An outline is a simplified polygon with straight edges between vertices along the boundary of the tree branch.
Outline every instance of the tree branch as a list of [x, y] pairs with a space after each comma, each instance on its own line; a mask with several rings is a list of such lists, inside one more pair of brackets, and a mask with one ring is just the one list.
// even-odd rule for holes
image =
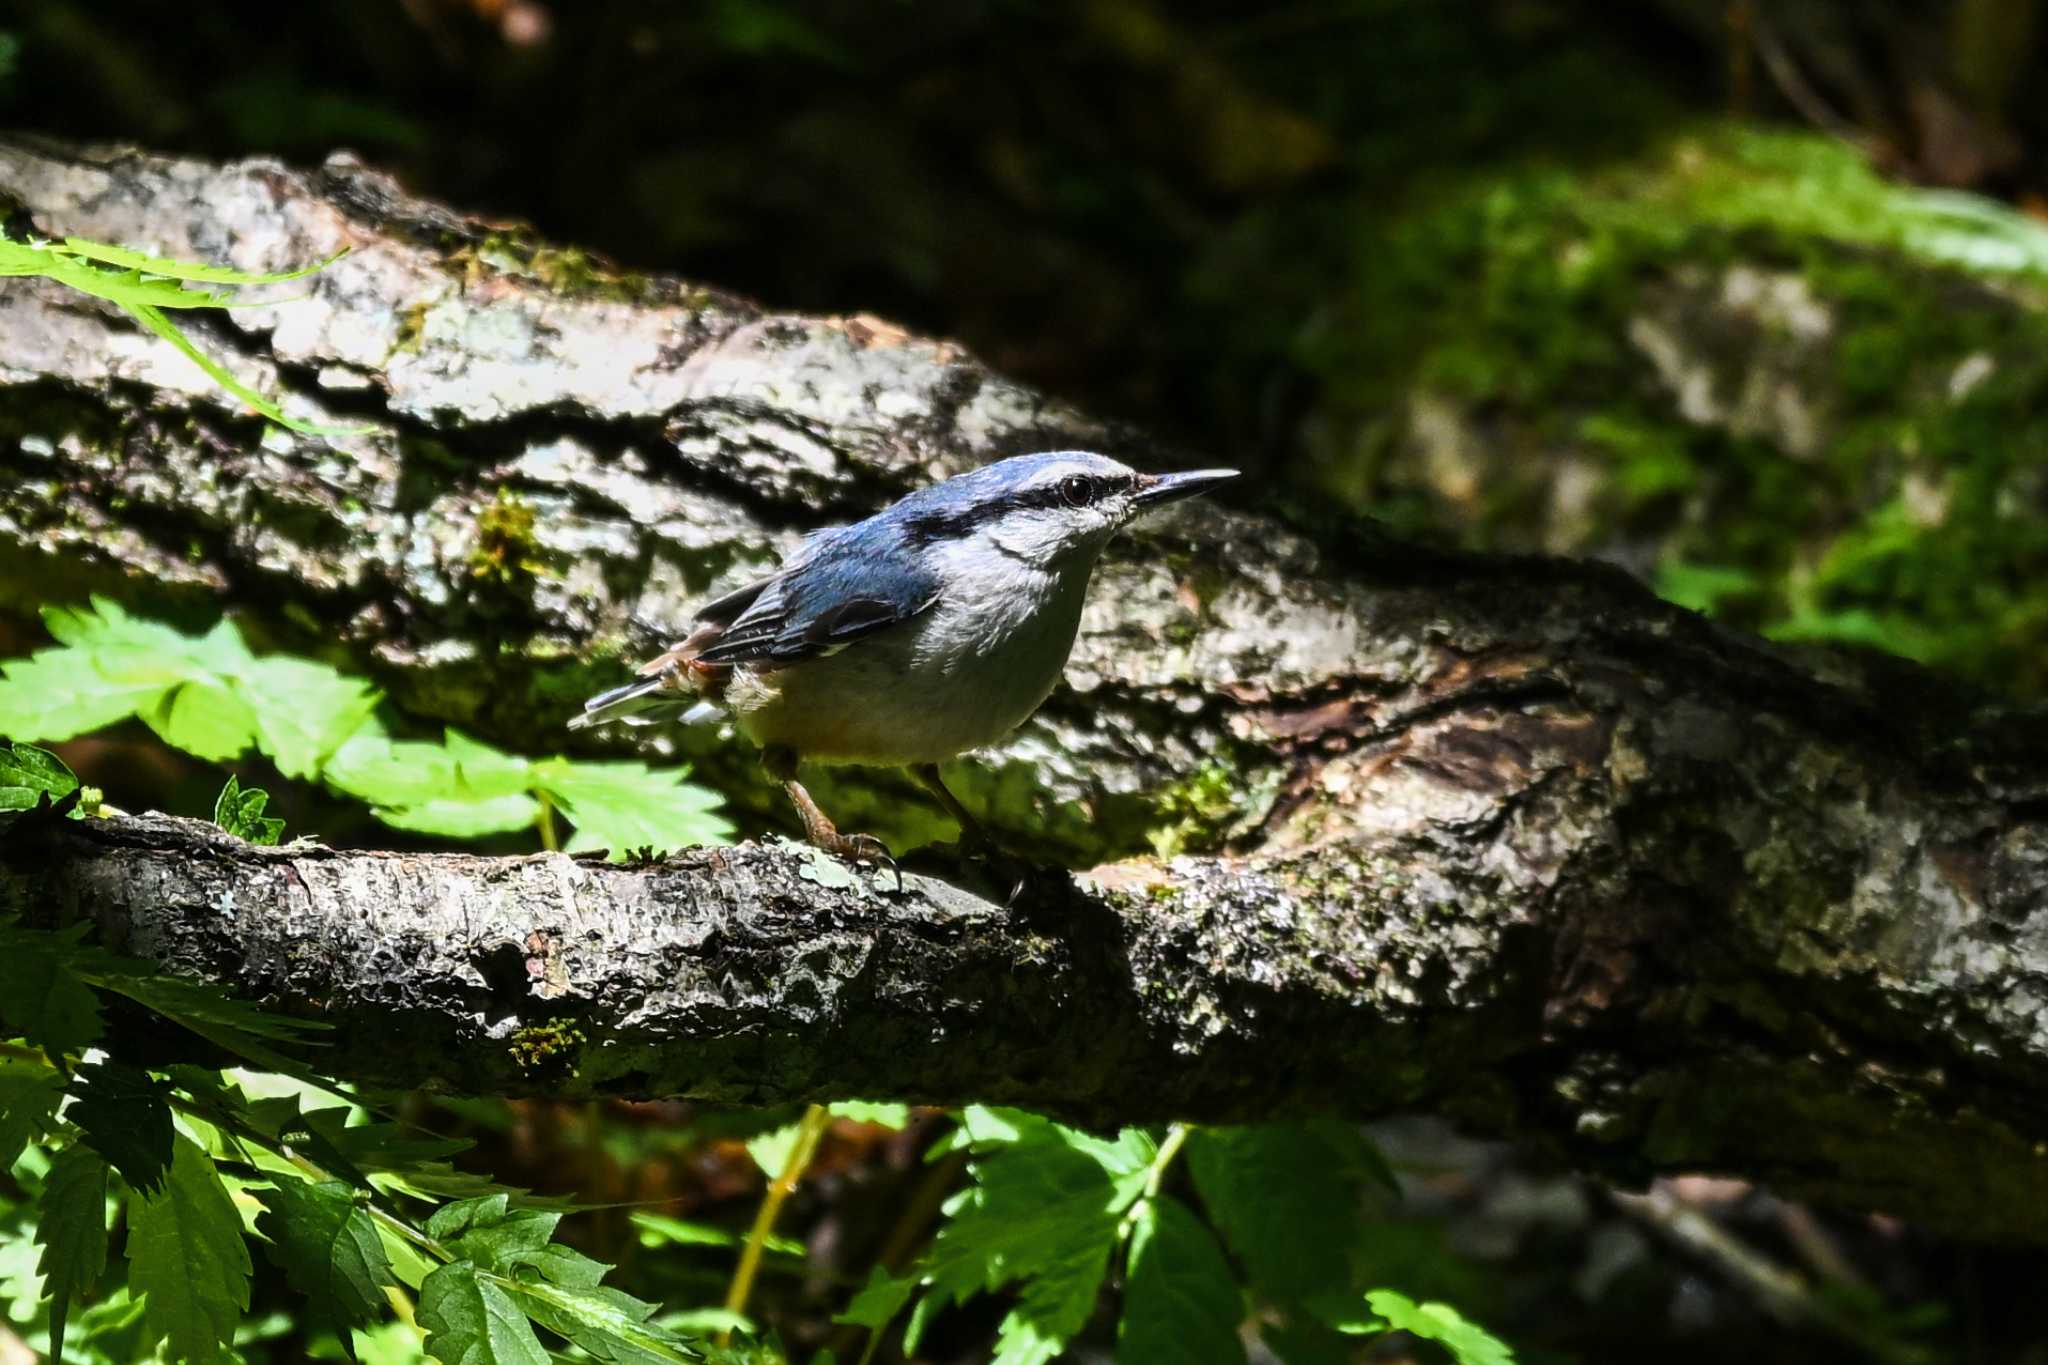
[[[1546, 1140], [1580, 1165], [1625, 1178], [1704, 1167], [1993, 1236], [2038, 1237], [2048, 1173], [2047, 719], [1985, 708], [1908, 665], [1796, 657], [1720, 630], [1597, 564], [1426, 556], [1369, 534], [1219, 508], [1188, 508], [1106, 565], [1065, 687], [967, 795], [1013, 834], [1103, 865], [1076, 885], [1041, 876], [1011, 909], [918, 879], [897, 899], [788, 847], [699, 852], [656, 866], [254, 848], [167, 818], [76, 825], [52, 849], [13, 852], [0, 905], [32, 916], [75, 905], [117, 946], [340, 1026], [328, 1064], [367, 1081], [560, 1094], [684, 1094], [759, 1102], [849, 1095], [1022, 1102], [1090, 1122], [1440, 1109], [1479, 1127]], [[956, 350], [865, 320], [779, 317], [672, 280], [618, 276], [574, 254], [411, 202], [356, 167], [316, 173], [0, 146], [0, 178], [45, 227], [268, 269], [354, 247], [301, 301], [236, 315], [245, 366], [312, 414], [368, 419], [376, 433], [342, 448], [257, 430], [157, 343], [40, 285], [0, 285], [0, 419], [25, 438], [0, 456], [0, 579], [17, 605], [54, 580], [168, 611], [228, 605], [261, 638], [371, 666], [405, 709], [530, 744], [677, 622], [687, 601], [761, 564], [815, 518], [845, 520], [928, 478], [1015, 449], [1087, 443], [1143, 459], [1163, 454], [994, 377]], [[535, 570], [509, 583], [473, 572], [481, 511], [508, 489], [536, 507]], [[908, 789], [845, 781], [831, 795], [842, 821], [910, 828]], [[660, 737], [751, 802], [750, 754], [714, 736]], [[1147, 841], [1232, 851], [1168, 864], [1135, 854]]]

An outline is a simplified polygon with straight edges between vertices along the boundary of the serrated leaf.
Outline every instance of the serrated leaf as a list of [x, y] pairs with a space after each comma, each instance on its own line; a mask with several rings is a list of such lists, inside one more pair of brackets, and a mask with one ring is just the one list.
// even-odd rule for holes
[[285, 823], [281, 818], [264, 816], [263, 812], [268, 802], [268, 793], [260, 788], [242, 789], [236, 776], [231, 774], [219, 794], [213, 816], [214, 823], [228, 833], [256, 845], [273, 846], [279, 842]]
[[365, 729], [349, 738], [330, 758], [322, 770], [327, 780], [346, 791], [374, 797], [397, 808], [438, 799], [458, 781], [454, 761], [443, 745], [418, 741], [395, 741], [380, 732]]
[[23, 1037], [44, 1051], [54, 1063], [62, 1063], [67, 1054], [79, 1054], [100, 1038], [103, 1029], [99, 1000], [65, 963], [69, 944], [55, 937], [30, 931], [9, 933], [5, 952], [0, 952], [0, 1020], [11, 1034]]
[[132, 1290], [146, 1296], [146, 1317], [151, 1329], [167, 1339], [167, 1356], [174, 1361], [213, 1361], [231, 1341], [248, 1305], [251, 1262], [239, 1214], [211, 1159], [189, 1139], [176, 1137], [166, 1180], [154, 1193], [139, 1193], [131, 1203], [127, 1246]]
[[1348, 1334], [1367, 1334], [1384, 1330], [1397, 1330], [1440, 1343], [1460, 1365], [1515, 1365], [1514, 1353], [1507, 1345], [1461, 1315], [1451, 1306], [1437, 1302], [1418, 1303], [1394, 1290], [1378, 1289], [1366, 1293], [1366, 1304], [1383, 1322], [1370, 1319], [1334, 1320], [1331, 1325]]
[[534, 766], [534, 778], [576, 827], [566, 847], [570, 852], [609, 850], [622, 857], [626, 850], [650, 848], [659, 854], [694, 845], [731, 842], [734, 828], [716, 812], [721, 799], [713, 792], [685, 781], [687, 767], [658, 771], [634, 762], [588, 762], [553, 759]]
[[284, 776], [306, 780], [318, 776], [327, 760], [370, 720], [380, 695], [366, 680], [344, 675], [323, 663], [284, 656], [268, 656], [252, 661], [243, 671], [238, 685], [255, 713], [258, 746]]
[[103, 1156], [137, 1192], [160, 1192], [173, 1155], [175, 1132], [164, 1083], [136, 1068], [110, 1059], [79, 1066], [69, 1089], [74, 1099], [65, 1116], [80, 1129], [83, 1141]]
[[546, 1280], [520, 1280], [506, 1284], [507, 1292], [531, 1319], [602, 1361], [620, 1365], [693, 1365], [701, 1358], [686, 1340], [648, 1321], [657, 1306], [614, 1289], [597, 1286], [567, 1286]]
[[108, 1166], [94, 1151], [75, 1143], [59, 1152], [45, 1175], [35, 1239], [43, 1248], [38, 1267], [50, 1300], [50, 1358], [53, 1365], [62, 1365], [63, 1341], [70, 1303], [99, 1278], [105, 1267], [107, 1248], [106, 1206]]
[[254, 1191], [266, 1210], [257, 1220], [257, 1230], [269, 1239], [274, 1255], [292, 1285], [308, 1297], [308, 1314], [316, 1323], [331, 1327], [345, 1346], [350, 1327], [371, 1325], [388, 1309], [383, 1288], [396, 1282], [374, 1221], [355, 1201], [350, 1186], [340, 1181], [312, 1183], [277, 1174], [271, 1187]]
[[97, 669], [85, 667], [66, 649], [44, 649], [26, 659], [10, 660], [0, 671], [0, 732], [24, 740], [60, 741], [121, 721], [154, 702], [168, 684], [112, 680], [101, 675]]
[[511, 795], [475, 800], [456, 798], [439, 799], [408, 807], [376, 807], [373, 812], [379, 819], [396, 828], [460, 838], [474, 838], [532, 828], [539, 818], [539, 803], [529, 795]]
[[63, 1077], [49, 1067], [30, 1062], [9, 1059], [0, 1061], [0, 1174], [11, 1168], [29, 1141], [47, 1129], [63, 1092]]
[[1218, 1231], [1244, 1264], [1254, 1283], [1275, 1297], [1299, 1299], [1351, 1290], [1346, 1254], [1363, 1211], [1364, 1177], [1376, 1157], [1360, 1136], [1338, 1124], [1293, 1123], [1195, 1129], [1190, 1135], [1186, 1153], [1197, 1190]]
[[517, 1262], [506, 1258], [519, 1251], [532, 1251], [548, 1243], [562, 1215], [552, 1210], [513, 1209], [507, 1192], [496, 1192], [483, 1196], [455, 1201], [439, 1207], [429, 1218], [426, 1230], [429, 1237], [475, 1260], [486, 1269], [504, 1270]]
[[444, 1365], [551, 1365], [525, 1314], [496, 1283], [479, 1274], [477, 1267], [467, 1261], [455, 1261], [436, 1268], [422, 1283], [416, 1316], [427, 1331], [427, 1350]]
[[469, 1140], [406, 1136], [397, 1123], [377, 1120], [352, 1125], [347, 1122], [349, 1110], [338, 1106], [307, 1111], [296, 1123], [285, 1126], [285, 1137], [302, 1131], [332, 1155], [321, 1160], [337, 1159], [351, 1168], [359, 1167], [366, 1171], [419, 1173], [421, 1169], [474, 1146]]
[[[1017, 1303], [1000, 1322], [992, 1365], [1044, 1365], [1062, 1353], [1068, 1340], [1085, 1326], [1093, 1312], [1116, 1240], [1113, 1236], [1089, 1244], [1075, 1242], [1057, 1258], [1045, 1262], [1025, 1283]], [[1131, 1359], [1153, 1359], [1139, 1354]]]
[[444, 746], [455, 767], [458, 782], [465, 795], [480, 799], [529, 792], [534, 784], [532, 761], [510, 754], [468, 736], [450, 726], [444, 732]]
[[253, 745], [256, 737], [254, 712], [243, 698], [228, 686], [210, 681], [191, 681], [180, 685], [142, 713], [140, 718], [167, 743], [208, 761], [220, 762], [235, 757]]
[[1180, 1365], [1242, 1365], [1247, 1357], [1237, 1329], [1243, 1316], [1242, 1297], [1222, 1251], [1208, 1228], [1186, 1207], [1170, 1197], [1158, 1197], [1142, 1204], [1132, 1235], [1129, 1278], [1125, 1286], [1119, 1336], [1119, 1357], [1132, 1361], [1173, 1361]]
[[529, 1317], [601, 1360], [626, 1365], [665, 1365], [696, 1360], [683, 1339], [648, 1322], [657, 1306], [599, 1284], [611, 1267], [551, 1240], [561, 1215], [552, 1211], [513, 1207], [503, 1192], [443, 1205], [428, 1219], [427, 1234], [475, 1271], [485, 1289], [495, 1285]]
[[0, 810], [33, 810], [45, 794], [53, 801], [76, 789], [79, 784], [74, 774], [55, 754], [28, 744], [9, 741], [0, 751]]
[[1144, 1164], [1128, 1165], [1134, 1154], [1151, 1149], [1150, 1139], [1108, 1142], [1041, 1120], [1039, 1124], [1011, 1124], [1023, 1136], [980, 1157], [971, 1168], [974, 1184], [955, 1198], [920, 1270], [928, 1288], [905, 1332], [905, 1351], [913, 1352], [936, 1307], [1021, 1280], [1045, 1279], [1043, 1288], [1028, 1284], [1005, 1337], [1018, 1355], [1054, 1348], [1084, 1325], [1109, 1256], [1119, 1240], [1120, 1217], [1143, 1190]]
[[888, 1325], [916, 1291], [919, 1282], [916, 1276], [895, 1278], [878, 1265], [871, 1268], [868, 1280], [843, 1311], [833, 1318], [834, 1323], [862, 1326], [879, 1331]]
[[828, 1109], [832, 1116], [858, 1122], [875, 1124], [899, 1131], [907, 1125], [910, 1115], [909, 1106], [903, 1103], [887, 1102], [842, 1101], [831, 1104]]

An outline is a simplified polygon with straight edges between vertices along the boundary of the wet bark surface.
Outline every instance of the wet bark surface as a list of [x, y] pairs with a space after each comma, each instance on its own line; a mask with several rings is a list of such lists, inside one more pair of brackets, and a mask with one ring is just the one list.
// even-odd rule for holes
[[[338, 1028], [323, 1064], [368, 1081], [491, 1092], [698, 1096], [755, 1102], [848, 1095], [1026, 1103], [1090, 1123], [1428, 1109], [1550, 1143], [1575, 1163], [1619, 1177], [1707, 1167], [1995, 1237], [2038, 1237], [2048, 1174], [2047, 726], [1903, 664], [1787, 654], [1662, 603], [1618, 570], [1562, 560], [1426, 556], [1352, 525], [1324, 526], [1254, 496], [1256, 508], [1190, 505], [1126, 541], [1101, 573], [1065, 685], [964, 793], [1015, 843], [1095, 869], [1039, 873], [1005, 906], [1006, 880], [958, 867], [903, 892], [782, 843], [695, 852], [653, 865], [253, 847], [167, 817], [80, 823], [8, 849], [0, 909], [92, 918], [110, 943]], [[855, 517], [926, 480], [1014, 451], [1084, 445], [1155, 465], [1173, 456], [988, 373], [962, 352], [870, 319], [787, 317], [680, 281], [620, 275], [572, 251], [416, 202], [345, 162], [315, 172], [0, 145], [0, 182], [45, 229], [269, 270], [352, 249], [292, 300], [206, 330], [292, 411], [371, 428], [340, 442], [284, 435], [235, 412], [186, 360], [93, 305], [36, 282], [0, 282], [0, 580], [9, 608], [98, 590], [157, 613], [232, 611], [256, 639], [370, 669], [405, 712], [528, 746], [675, 629], [694, 599], [768, 565], [806, 529]], [[642, 739], [650, 755], [685, 754], [741, 807], [770, 808], [745, 746], [697, 731]], [[835, 815], [885, 831], [942, 827], [902, 782], [853, 776], [827, 793]], [[511, 498], [535, 511], [531, 544], [492, 544], [486, 510]], [[1147, 846], [1208, 850], [1161, 862]]]

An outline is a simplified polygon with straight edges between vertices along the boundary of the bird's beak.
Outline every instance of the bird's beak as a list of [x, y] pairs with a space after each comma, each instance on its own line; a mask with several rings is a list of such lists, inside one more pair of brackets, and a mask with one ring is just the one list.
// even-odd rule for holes
[[1143, 476], [1132, 499], [1133, 505], [1138, 511], [1148, 511], [1161, 505], [1205, 492], [1223, 482], [1238, 476], [1238, 471], [1230, 469], [1211, 469]]

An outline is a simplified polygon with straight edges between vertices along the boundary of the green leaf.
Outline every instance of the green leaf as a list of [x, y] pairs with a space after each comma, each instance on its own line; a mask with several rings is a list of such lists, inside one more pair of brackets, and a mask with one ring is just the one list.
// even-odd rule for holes
[[507, 1192], [498, 1192], [450, 1203], [436, 1210], [427, 1224], [427, 1234], [459, 1257], [470, 1259], [482, 1269], [508, 1276], [524, 1268], [532, 1268], [566, 1283], [595, 1284], [606, 1268], [569, 1248], [550, 1244], [561, 1215], [558, 1211], [511, 1207]]
[[901, 1131], [909, 1122], [909, 1106], [903, 1103], [887, 1102], [841, 1101], [828, 1106], [829, 1112], [835, 1117], [863, 1123], [870, 1123]]
[[1354, 1130], [1339, 1124], [1293, 1123], [1194, 1129], [1186, 1150], [1196, 1189], [1222, 1237], [1243, 1262], [1253, 1282], [1274, 1297], [1298, 1299], [1352, 1290], [1346, 1255], [1364, 1210], [1365, 1179], [1383, 1169], [1371, 1148]]
[[1047, 1359], [1088, 1320], [1109, 1256], [1119, 1241], [1121, 1216], [1142, 1191], [1150, 1139], [1130, 1131], [1112, 1143], [1042, 1120], [1023, 1122], [1005, 1118], [1019, 1139], [998, 1147], [973, 1163], [973, 1186], [956, 1196], [920, 1270], [929, 1290], [906, 1328], [905, 1350], [912, 1353], [935, 1309], [1020, 1280], [1033, 1281], [1003, 1326], [1005, 1365], [1021, 1359]]
[[648, 1321], [657, 1306], [613, 1289], [592, 1285], [565, 1285], [548, 1278], [540, 1280], [522, 1279], [506, 1284], [506, 1291], [532, 1320], [566, 1339], [599, 1360], [620, 1365], [694, 1365], [700, 1358], [685, 1339]]
[[8, 662], [0, 679], [0, 731], [17, 739], [64, 739], [153, 708], [167, 690], [204, 671], [193, 652], [200, 642], [153, 623], [135, 621], [110, 599], [94, 598], [90, 609], [43, 608], [44, 625], [63, 648], [41, 650], [28, 659]]
[[458, 782], [465, 795], [479, 799], [529, 793], [534, 784], [533, 763], [528, 759], [506, 753], [450, 727], [444, 731], [444, 747], [448, 757], [454, 764]]
[[12, 1167], [29, 1141], [48, 1128], [63, 1091], [63, 1077], [49, 1067], [30, 1061], [0, 1060], [0, 1174]]
[[1140, 1208], [1133, 1234], [1119, 1337], [1119, 1356], [1130, 1361], [1173, 1361], [1185, 1365], [1243, 1365], [1246, 1355], [1237, 1330], [1242, 1317], [1242, 1297], [1223, 1253], [1209, 1229], [1178, 1201], [1163, 1197], [1146, 1201]]
[[270, 846], [278, 844], [284, 827], [283, 819], [262, 815], [268, 800], [268, 793], [259, 788], [241, 789], [238, 779], [232, 773], [218, 796], [213, 817], [215, 824], [226, 832], [254, 844]]
[[270, 1240], [274, 1256], [292, 1285], [308, 1297], [308, 1315], [315, 1323], [332, 1328], [344, 1344], [350, 1327], [371, 1325], [388, 1310], [383, 1288], [396, 1282], [374, 1221], [355, 1201], [350, 1185], [338, 1181], [312, 1183], [281, 1175], [272, 1176], [273, 1186], [255, 1191], [266, 1210], [257, 1220], [257, 1230]]
[[661, 854], [692, 845], [731, 842], [734, 828], [716, 813], [721, 799], [714, 793], [684, 781], [689, 769], [654, 770], [634, 762], [574, 762], [558, 758], [534, 765], [534, 780], [560, 807], [577, 828], [566, 846], [569, 852], [609, 850], [616, 856], [647, 847]]
[[0, 810], [33, 810], [45, 794], [53, 801], [76, 789], [79, 785], [74, 774], [57, 756], [32, 745], [10, 741], [0, 751]]
[[140, 716], [166, 743], [206, 760], [220, 762], [236, 757], [254, 744], [256, 736], [255, 713], [236, 691], [225, 685], [208, 681], [192, 681], [175, 688]]
[[323, 426], [291, 418], [274, 402], [264, 397], [241, 381], [220, 363], [197, 348], [182, 331], [162, 315], [159, 304], [131, 302], [115, 297], [135, 320], [188, 357], [222, 388], [274, 423], [301, 434], [325, 437], [349, 437], [363, 434], [369, 428]]
[[427, 1330], [427, 1350], [444, 1365], [550, 1365], [550, 1358], [537, 1339], [525, 1315], [498, 1284], [479, 1274], [477, 1267], [466, 1261], [453, 1261], [434, 1270], [422, 1283], [416, 1317]]
[[159, 1191], [139, 1194], [131, 1204], [127, 1254], [131, 1264], [131, 1289], [146, 1296], [148, 1325], [167, 1339], [170, 1360], [209, 1361], [231, 1343], [248, 1303], [251, 1263], [240, 1216], [211, 1159], [189, 1139], [176, 1137], [168, 1177]]
[[772, 1180], [786, 1167], [798, 1136], [799, 1124], [793, 1123], [752, 1137], [745, 1144], [750, 1155], [764, 1174]]
[[107, 679], [96, 668], [84, 667], [67, 649], [43, 649], [29, 658], [10, 661], [0, 671], [0, 732], [24, 740], [62, 740], [121, 721], [152, 703], [164, 691], [164, 684]]
[[1346, 1318], [1332, 1321], [1331, 1325], [1348, 1334], [1363, 1335], [1388, 1330], [1403, 1331], [1442, 1344], [1460, 1365], [1515, 1365], [1514, 1353], [1506, 1344], [1464, 1318], [1451, 1306], [1436, 1302], [1419, 1304], [1394, 1290], [1378, 1289], [1367, 1292], [1366, 1303], [1379, 1318]]
[[[694, 1245], [732, 1247], [744, 1244], [746, 1237], [743, 1233], [721, 1226], [645, 1212], [631, 1214], [631, 1220], [638, 1230], [641, 1246]], [[800, 1257], [806, 1253], [804, 1245], [794, 1239], [770, 1233], [763, 1244], [767, 1251]]]
[[380, 695], [366, 680], [345, 676], [323, 663], [286, 656], [266, 656], [245, 665], [237, 684], [254, 711], [258, 746], [285, 776], [302, 780], [317, 777], [327, 760], [370, 720]]
[[273, 284], [301, 279], [323, 270], [348, 253], [346, 248], [319, 262], [287, 271], [265, 274], [254, 274], [223, 267], [152, 256], [120, 247], [75, 237], [66, 237], [61, 249], [87, 259], [175, 280], [244, 286]]
[[481, 799], [447, 798], [407, 807], [377, 807], [374, 812], [380, 820], [397, 828], [460, 838], [472, 838], [533, 828], [539, 816], [539, 805], [531, 796], [511, 795]]
[[166, 1098], [168, 1086], [139, 1069], [110, 1059], [79, 1066], [69, 1090], [75, 1099], [65, 1115], [81, 1130], [82, 1140], [107, 1160], [136, 1191], [145, 1193], [160, 1192], [173, 1156], [175, 1131]]
[[348, 1124], [349, 1110], [336, 1106], [307, 1111], [295, 1124], [286, 1124], [284, 1134], [303, 1131], [345, 1164], [368, 1171], [419, 1173], [421, 1168], [468, 1149], [474, 1144], [462, 1139], [405, 1136], [399, 1124], [387, 1121]]
[[107, 1249], [106, 1204], [109, 1166], [95, 1153], [81, 1144], [70, 1145], [56, 1155], [44, 1179], [35, 1239], [44, 1248], [37, 1268], [44, 1277], [49, 1303], [51, 1365], [62, 1365], [63, 1340], [70, 1303], [97, 1280], [105, 1268]]
[[8, 934], [4, 952], [0, 950], [0, 1019], [12, 1035], [24, 1037], [61, 1066], [67, 1055], [80, 1053], [101, 1037], [102, 1026], [99, 1000], [65, 963], [67, 941], [59, 936], [18, 929]]
[[872, 1267], [867, 1282], [842, 1312], [834, 1317], [834, 1323], [863, 1326], [879, 1331], [887, 1326], [916, 1291], [919, 1282], [916, 1276], [899, 1278], [890, 1275], [880, 1265]]

